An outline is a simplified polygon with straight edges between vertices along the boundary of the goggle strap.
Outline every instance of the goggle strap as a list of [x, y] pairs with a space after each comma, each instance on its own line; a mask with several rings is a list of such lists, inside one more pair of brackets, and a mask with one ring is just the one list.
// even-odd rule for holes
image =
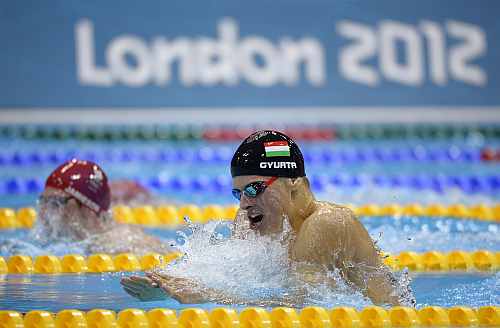
[[265, 181], [265, 183], [268, 187], [269, 186], [275, 181], [279, 178], [277, 177], [272, 177], [267, 181]]

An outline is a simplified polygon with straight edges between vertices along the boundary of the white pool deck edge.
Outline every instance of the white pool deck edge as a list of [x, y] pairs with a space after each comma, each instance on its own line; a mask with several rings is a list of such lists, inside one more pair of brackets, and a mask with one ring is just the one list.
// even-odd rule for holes
[[253, 124], [317, 124], [350, 123], [453, 123], [461, 124], [474, 123], [500, 123], [500, 107], [441, 107], [434, 107], [294, 107], [290, 108], [282, 107], [266, 107], [186, 108], [45, 108], [28, 109], [24, 108], [10, 109], [0, 109], [0, 124], [218, 124], [236, 124], [240, 125]]

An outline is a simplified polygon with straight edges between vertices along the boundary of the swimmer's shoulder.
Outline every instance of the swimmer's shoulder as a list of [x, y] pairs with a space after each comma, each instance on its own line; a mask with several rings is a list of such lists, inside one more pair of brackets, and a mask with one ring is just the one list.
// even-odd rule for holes
[[315, 220], [325, 224], [332, 225], [342, 224], [342, 225], [351, 223], [354, 221], [358, 221], [353, 211], [349, 207], [338, 204], [333, 203], [324, 201], [318, 201], [317, 204], [318, 205], [316, 211], [310, 216], [318, 219]]
[[317, 206], [315, 210], [303, 223], [297, 236], [294, 248], [294, 258], [298, 260], [306, 260], [325, 264], [329, 264], [332, 260], [343, 258], [345, 254], [336, 253], [336, 255], [332, 257], [330, 252], [344, 249], [343, 245], [346, 243], [350, 220], [355, 219], [354, 214], [349, 208], [339, 205], [326, 202], [317, 202]]
[[322, 235], [324, 234], [332, 236], [332, 234], [344, 233], [349, 225], [356, 221], [356, 218], [352, 210], [348, 207], [328, 202], [318, 201], [316, 210], [306, 219], [301, 228], [302, 233], [309, 235], [311, 234], [318, 235]]

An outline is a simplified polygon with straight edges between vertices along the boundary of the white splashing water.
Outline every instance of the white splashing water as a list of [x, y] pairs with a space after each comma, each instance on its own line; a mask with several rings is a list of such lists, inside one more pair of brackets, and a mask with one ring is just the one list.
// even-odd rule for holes
[[[358, 291], [354, 290], [344, 282], [338, 271], [330, 271], [316, 272], [317, 275], [326, 275], [328, 279], [312, 279], [312, 281], [323, 280], [319, 283], [306, 281], [295, 273], [298, 265], [303, 267], [304, 263], [291, 263], [288, 256], [288, 249], [289, 243], [293, 238], [291, 227], [285, 219], [284, 230], [283, 234], [272, 236], [262, 236], [250, 230], [243, 239], [234, 237], [224, 238], [218, 231], [226, 223], [216, 222], [211, 222], [202, 226], [189, 225], [193, 233], [189, 235], [182, 235], [186, 243], [177, 247], [183, 253], [183, 257], [165, 267], [161, 272], [173, 276], [191, 279], [208, 289], [222, 290], [227, 297], [224, 301], [235, 304], [280, 305], [299, 307], [310, 305], [327, 306], [337, 306], [342, 305], [360, 308], [373, 303]], [[402, 285], [402, 289], [407, 290], [409, 285], [408, 274], [403, 274], [397, 283]], [[218, 303], [222, 300], [210, 300]], [[232, 225], [228, 228], [233, 229]]]
[[254, 233], [248, 233], [245, 239], [225, 238], [215, 230], [220, 227], [221, 222], [211, 222], [202, 226], [198, 225], [189, 225], [193, 233], [189, 236], [179, 232], [185, 241], [183, 245], [178, 246], [184, 257], [166, 268], [171, 275], [193, 279], [208, 288], [227, 292], [230, 298], [245, 300], [249, 302], [259, 300], [262, 293], [271, 292], [279, 293], [289, 287], [290, 281], [285, 273], [289, 268], [287, 246], [281, 244], [284, 240], [279, 238], [267, 237], [261, 237]]
[[159, 239], [164, 245], [140, 243], [142, 234], [135, 234], [138, 230], [129, 230], [126, 225], [118, 225], [111, 221], [105, 221], [104, 225], [98, 227], [86, 226], [85, 218], [77, 217], [65, 217], [66, 213], [63, 213], [62, 209], [54, 207], [37, 212], [43, 213], [32, 230], [23, 238], [12, 238], [0, 241], [0, 254], [25, 254], [33, 256], [48, 254], [60, 256], [68, 254], [82, 254], [86, 255], [97, 252], [114, 254], [126, 252], [131, 252], [137, 255], [142, 255], [149, 252], [168, 252], [167, 241]]
[[446, 252], [458, 249], [468, 251], [475, 251], [479, 249], [487, 249], [491, 251], [500, 251], [500, 227], [497, 223], [467, 219], [447, 218], [419, 217], [406, 217], [388, 216], [386, 217], [363, 217], [360, 220], [371, 235], [372, 239], [377, 240], [377, 244], [384, 252], [388, 252], [394, 254], [404, 251], [426, 252], [432, 250]]
[[[52, 254], [60, 256], [68, 254], [87, 254], [88, 241], [75, 241], [72, 236], [62, 223], [63, 215], [60, 209], [54, 208], [44, 211], [45, 215], [39, 218], [34, 226], [24, 238], [9, 238], [0, 242], [0, 253], [9, 256], [13, 254], [25, 254], [33, 257], [46, 254]], [[41, 213], [39, 207], [36, 212]]]

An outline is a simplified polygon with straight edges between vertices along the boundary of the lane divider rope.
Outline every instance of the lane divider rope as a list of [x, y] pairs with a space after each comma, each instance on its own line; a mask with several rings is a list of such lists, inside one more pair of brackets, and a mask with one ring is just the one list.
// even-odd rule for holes
[[266, 328], [332, 328], [336, 327], [351, 328], [385, 327], [383, 328], [402, 327], [500, 327], [500, 307], [493, 305], [474, 308], [463, 306], [457, 306], [446, 308], [435, 306], [428, 306], [418, 309], [398, 306], [387, 309], [377, 306], [368, 306], [360, 310], [350, 307], [337, 307], [332, 309], [310, 306], [300, 310], [284, 307], [277, 307], [269, 311], [265, 309], [256, 307], [247, 307], [240, 311], [229, 308], [216, 308], [210, 311], [198, 308], [188, 308], [180, 310], [178, 315], [175, 310], [160, 308], [146, 311], [139, 309], [124, 309], [118, 313], [105, 309], [95, 309], [87, 312], [71, 309], [64, 310], [54, 313], [43, 311], [30, 311], [24, 314], [14, 311], [0, 311], [0, 320], [3, 328], [51, 328], [58, 327], [73, 328], [100, 327], [104, 328], [119, 327], [138, 328], [159, 327], [180, 328], [184, 327], [199, 328], [238, 328], [243, 327]]
[[[350, 188], [372, 187], [393, 188], [391, 189], [404, 188], [414, 190], [430, 190], [441, 194], [451, 189], [457, 189], [468, 194], [476, 194], [481, 193], [495, 195], [500, 194], [500, 175], [496, 174], [482, 175], [473, 174], [469, 175], [419, 174], [402, 175], [332, 174], [312, 174], [308, 176], [313, 192], [324, 192], [331, 188], [345, 187]], [[130, 179], [156, 192], [162, 193], [177, 192], [203, 193], [210, 192], [223, 192], [231, 188], [231, 177], [224, 175], [213, 176], [205, 175], [192, 177], [174, 176], [167, 178], [159, 175], [148, 177], [130, 177]], [[45, 180], [37, 177], [29, 177], [17, 178], [9, 177], [0, 179], [0, 195], [30, 195], [41, 192], [44, 187]]]
[[[241, 140], [254, 131], [270, 128], [266, 125], [246, 127], [207, 127], [183, 125], [132, 125], [124, 126], [112, 125], [94, 126], [76, 125], [72, 126], [44, 125], [0, 125], [0, 137], [12, 138], [65, 140], [69, 139], [114, 141], [112, 140], [170, 140], [175, 141], [198, 140], [219, 141], [223, 142]], [[343, 140], [356, 139], [401, 139], [405, 138], [434, 139], [439, 140], [455, 138], [465, 138], [471, 136], [481, 136], [487, 138], [500, 138], [500, 126], [496, 125], [419, 124], [403, 125], [379, 124], [356, 124], [354, 125], [330, 125], [284, 126], [280, 129], [288, 135], [297, 140], [317, 141], [338, 139]]]
[[[235, 149], [227, 146], [203, 146], [196, 149], [164, 149], [120, 149], [86, 150], [62, 150], [0, 151], [0, 166], [7, 166], [22, 167], [44, 165], [56, 165], [72, 158], [78, 158], [85, 159], [100, 163], [158, 163], [167, 164], [171, 163], [194, 164], [217, 164], [229, 162]], [[358, 147], [354, 149], [334, 149], [330, 146], [324, 146], [311, 148], [304, 146], [302, 152], [307, 165], [336, 165], [371, 162], [423, 162], [436, 163], [456, 162], [476, 163], [483, 161], [495, 161], [500, 160], [500, 151], [487, 148], [483, 149], [468, 147], [459, 147], [455, 145], [448, 146], [432, 147], [421, 145], [409, 147], [382, 147], [378, 146], [364, 147]]]
[[[113, 217], [117, 222], [129, 224], [137, 224], [154, 227], [174, 228], [185, 223], [183, 219], [187, 217], [192, 223], [203, 223], [213, 220], [234, 220], [239, 205], [222, 206], [214, 204], [201, 207], [193, 204], [187, 204], [182, 206], [166, 205], [154, 206], [148, 205], [133, 207], [118, 205], [112, 208]], [[438, 204], [421, 205], [417, 203], [405, 204], [407, 205], [391, 204], [382, 205], [368, 204], [358, 206], [347, 204], [357, 216], [362, 217], [368, 216], [373, 217], [425, 217], [471, 219], [500, 223], [500, 204], [492, 205], [478, 204], [468, 206], [460, 203], [448, 205]], [[10, 208], [0, 208], [0, 229], [32, 228], [36, 221], [37, 217], [36, 209], [32, 207], [25, 207], [17, 210]]]
[[[0, 274], [50, 274], [73, 273], [79, 274], [84, 273], [127, 272], [150, 270], [154, 268], [163, 266], [182, 256], [178, 251], [167, 254], [150, 253], [142, 256], [138, 256], [130, 253], [123, 253], [114, 255], [99, 253], [93, 254], [87, 257], [75, 254], [70, 254], [60, 257], [53, 255], [41, 255], [34, 258], [27, 255], [14, 255], [7, 258], [0, 257]], [[385, 264], [396, 271], [406, 268], [413, 272], [475, 272], [480, 271], [497, 272], [500, 268], [500, 252], [494, 252], [486, 250], [479, 250], [471, 252], [457, 250], [449, 252], [430, 251], [423, 253], [418, 253], [411, 251], [402, 252], [397, 255], [392, 255], [384, 253], [380, 254]]]

